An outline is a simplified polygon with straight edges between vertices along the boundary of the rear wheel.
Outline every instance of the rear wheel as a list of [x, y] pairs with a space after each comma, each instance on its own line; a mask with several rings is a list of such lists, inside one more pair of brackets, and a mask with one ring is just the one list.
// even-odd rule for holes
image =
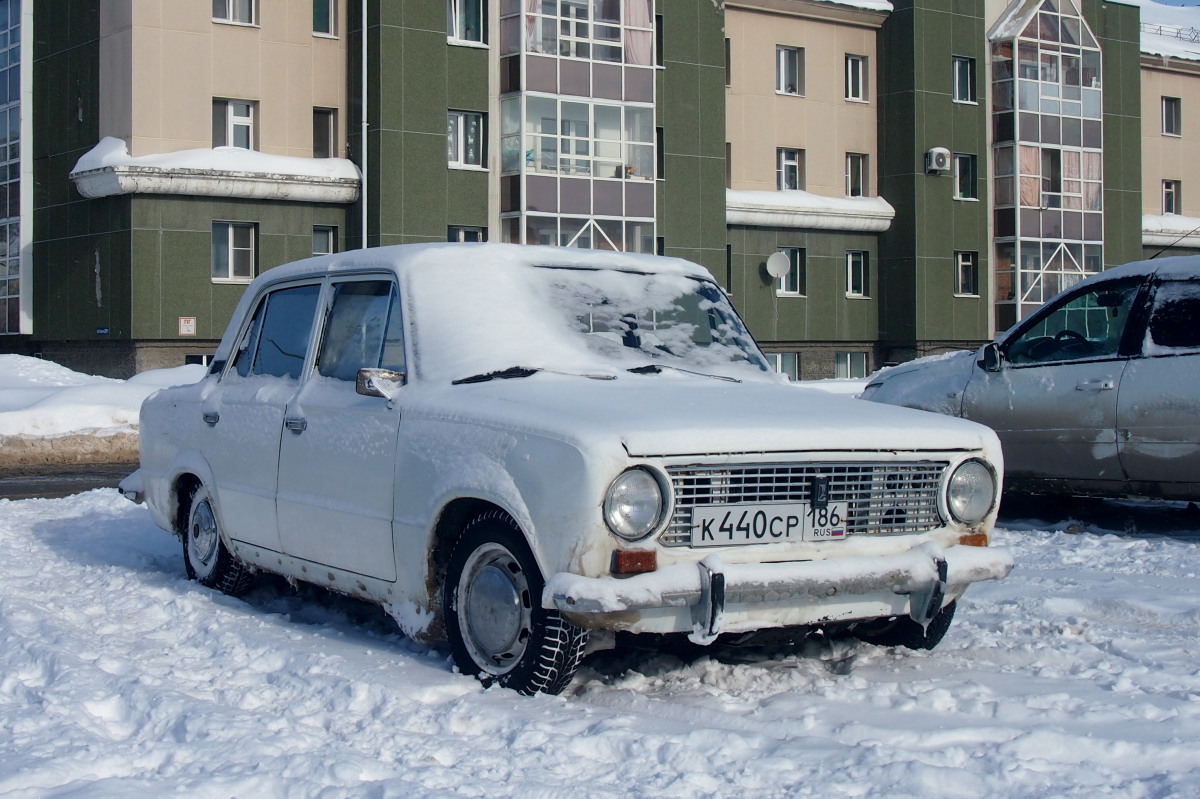
[[558, 612], [540, 607], [544, 581], [515, 522], [506, 514], [495, 512], [481, 515], [470, 522], [451, 554], [442, 601], [448, 639], [456, 665], [462, 673], [474, 675], [486, 685], [494, 682], [524, 694], [559, 694], [569, 683], [579, 665], [587, 638], [586, 631], [567, 622]]
[[239, 596], [249, 588], [252, 574], [248, 568], [234, 558], [224, 543], [208, 489], [201, 484], [192, 495], [183, 537], [183, 551], [185, 567], [188, 578], [232, 596]]
[[939, 644], [948, 631], [956, 610], [956, 602], [951, 602], [939, 611], [925, 628], [908, 617], [898, 617], [894, 619], [857, 626], [853, 631], [854, 635], [865, 642], [882, 646], [896, 647], [901, 646], [915, 650], [931, 650]]

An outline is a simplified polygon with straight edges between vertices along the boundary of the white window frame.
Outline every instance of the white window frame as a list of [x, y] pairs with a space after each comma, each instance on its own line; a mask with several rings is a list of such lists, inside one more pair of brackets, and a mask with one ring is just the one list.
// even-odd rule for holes
[[845, 189], [847, 197], [864, 197], [869, 196], [870, 183], [869, 176], [869, 155], [860, 153], [847, 153], [845, 160]]
[[782, 296], [801, 297], [806, 295], [806, 252], [804, 248], [790, 247], [782, 247], [778, 250], [788, 256], [789, 268], [787, 273], [777, 279], [776, 288], [776, 296]]
[[[321, 225], [314, 225], [312, 229], [313, 233], [313, 239], [312, 254], [315, 256], [319, 255], [332, 254], [337, 252], [337, 238], [338, 228], [335, 226]], [[324, 239], [325, 247], [318, 248], [318, 236]]]
[[258, 26], [258, 0], [213, 0], [212, 15], [213, 21], [228, 24]]
[[[963, 56], [952, 56], [952, 100], [957, 103], [978, 104], [976, 77], [976, 59]], [[965, 86], [965, 94], [963, 90]]]
[[[331, 108], [313, 107], [313, 130], [314, 134], [313, 149], [313, 158], [323, 157], [334, 158], [338, 157], [337, 134], [338, 129], [337, 118], [337, 110]], [[317, 154], [317, 142], [318, 119], [322, 120], [320, 126], [328, 141], [328, 154], [323, 156]]]
[[853, 54], [845, 54], [845, 99], [854, 102], [868, 102], [867, 56]]
[[803, 96], [805, 76], [804, 71], [804, 48], [781, 45], [776, 46], [776, 93], [792, 96]]
[[487, 242], [487, 228], [480, 226], [472, 226], [452, 225], [447, 227], [447, 242]]
[[[238, 130], [245, 129], [248, 146], [242, 149], [257, 150], [256, 124], [257, 108], [257, 102], [231, 98], [214, 98], [214, 115], [218, 106], [223, 107], [223, 141], [213, 141], [213, 146], [221, 146], [240, 147], [236, 142]], [[237, 114], [237, 106], [246, 106], [247, 114]]]
[[[777, 148], [777, 189], [781, 191], [804, 190], [805, 186], [805, 150], [797, 148]], [[787, 187], [789, 170], [794, 171], [796, 180], [794, 187]]]
[[869, 298], [869, 252], [860, 250], [847, 250], [846, 255], [846, 298]]
[[1177, 180], [1162, 180], [1162, 214], [1180, 214], [1182, 206], [1182, 188], [1181, 181]]
[[978, 253], [973, 251], [955, 251], [955, 288], [954, 292], [955, 296], [974, 297], [979, 297], [979, 260]]
[[[454, 110], [448, 110], [447, 115], [447, 163], [451, 168], [487, 170], [486, 140], [487, 136], [487, 114], [483, 112]], [[467, 139], [465, 133], [468, 129], [468, 122], [473, 119], [478, 121], [477, 133], [478, 137], [477, 156], [474, 161], [468, 160]]]
[[[485, 0], [447, 0], [447, 39], [452, 42], [478, 44], [486, 44], [487, 19], [486, 18], [487, 4]], [[476, 19], [478, 23], [479, 30], [473, 34], [465, 29], [463, 9], [471, 7], [477, 12]]]
[[1181, 118], [1182, 104], [1181, 98], [1175, 97], [1161, 96], [1162, 135], [1177, 137], [1182, 137], [1182, 122]]
[[[337, 38], [338, 34], [337, 27], [338, 16], [337, 11], [338, 0], [313, 0], [313, 35], [320, 37]], [[324, 4], [323, 14], [318, 4]]]
[[799, 381], [801, 376], [801, 353], [795, 352], [785, 352], [781, 353], [769, 353], [768, 357], [775, 372], [785, 375], [790, 381]]
[[[250, 283], [257, 274], [257, 223], [214, 220], [212, 226], [211, 278], [213, 283]], [[249, 245], [239, 246], [234, 235], [236, 231], [249, 231]], [[239, 261], [246, 261], [247, 268], [242, 271], [248, 274], [237, 274]], [[218, 273], [218, 266], [223, 267], [223, 271]], [[245, 254], [239, 260], [239, 254]], [[219, 234], [224, 242], [218, 239]]]
[[868, 372], [867, 353], [859, 351], [835, 352], [835, 377], [841, 379], [861, 379], [866, 377]]
[[[976, 155], [972, 154], [954, 153], [953, 158], [953, 165], [954, 185], [953, 196], [955, 200], [978, 201], [978, 160]], [[964, 185], [964, 165], [969, 171], [969, 179]]]

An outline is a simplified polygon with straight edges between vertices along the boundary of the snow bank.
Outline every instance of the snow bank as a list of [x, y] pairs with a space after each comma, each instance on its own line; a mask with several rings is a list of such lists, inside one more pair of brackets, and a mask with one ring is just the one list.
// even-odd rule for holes
[[812, 641], [774, 654], [714, 649], [689, 662], [664, 654], [604, 653], [589, 657], [565, 696], [525, 698], [454, 673], [445, 654], [405, 640], [377, 608], [280, 581], [265, 581], [243, 601], [225, 597], [184, 579], [178, 541], [154, 527], [145, 510], [104, 489], [60, 500], [0, 501], [0, 795], [17, 799], [51, 796], [375, 797], [379, 799], [442, 797], [813, 797], [886, 795], [901, 797], [1179, 797], [1200, 795], [1200, 651], [1200, 577], [1194, 542], [1034, 530], [996, 533], [996, 543], [1014, 550], [1019, 566], [1007, 580], [973, 586], [943, 644], [933, 652], [896, 651], [850, 641]]
[[98, 144], [80, 158], [70, 173], [72, 178], [82, 173], [107, 167], [124, 166], [152, 167], [165, 170], [197, 170], [286, 175], [300, 177], [358, 180], [359, 176], [358, 168], [348, 159], [328, 158], [306, 158], [276, 155], [235, 147], [204, 148], [134, 157], [129, 154], [127, 145], [123, 140], [111, 137], [103, 137]]

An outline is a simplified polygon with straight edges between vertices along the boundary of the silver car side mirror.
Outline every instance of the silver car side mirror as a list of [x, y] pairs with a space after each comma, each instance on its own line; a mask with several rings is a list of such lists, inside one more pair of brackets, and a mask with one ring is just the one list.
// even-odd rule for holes
[[407, 383], [407, 372], [397, 370], [377, 368], [363, 368], [358, 371], [356, 379], [356, 393], [365, 396], [385, 398], [392, 404], [398, 394], [400, 388]]
[[999, 372], [1001, 367], [1001, 357], [999, 345], [994, 342], [988, 344], [983, 348], [982, 357], [977, 363], [984, 371], [991, 372]]

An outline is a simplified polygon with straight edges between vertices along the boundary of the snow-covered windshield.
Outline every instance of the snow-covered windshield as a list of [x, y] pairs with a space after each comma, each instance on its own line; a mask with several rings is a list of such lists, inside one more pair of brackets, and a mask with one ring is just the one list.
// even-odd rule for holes
[[445, 284], [459, 270], [457, 266], [412, 277], [413, 341], [419, 371], [426, 379], [460, 379], [479, 374], [516, 367], [611, 375], [652, 366], [744, 379], [764, 378], [770, 371], [764, 357], [718, 286], [713, 281], [673, 272], [644, 272], [574, 266], [517, 264], [509, 262], [464, 270], [454, 287]]

